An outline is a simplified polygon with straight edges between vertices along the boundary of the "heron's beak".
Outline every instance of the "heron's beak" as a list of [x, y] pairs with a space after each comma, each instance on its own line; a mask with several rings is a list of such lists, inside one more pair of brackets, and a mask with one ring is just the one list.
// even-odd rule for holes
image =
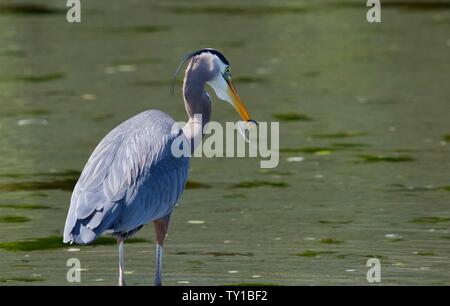
[[231, 80], [230, 79], [226, 79], [226, 81], [228, 85], [228, 94], [231, 98], [232, 100], [232, 104], [238, 113], [239, 113], [243, 120], [247, 122], [252, 121], [249, 114], [247, 109], [240, 98]]

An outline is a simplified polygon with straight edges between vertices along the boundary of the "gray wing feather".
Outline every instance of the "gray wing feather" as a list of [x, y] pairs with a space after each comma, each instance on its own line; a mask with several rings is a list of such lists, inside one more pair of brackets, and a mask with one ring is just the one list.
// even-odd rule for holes
[[108, 134], [95, 149], [82, 172], [73, 192], [64, 232], [64, 242], [89, 243], [105, 231], [112, 231], [116, 233], [125, 233], [156, 219], [163, 217], [171, 212], [183, 191], [188, 175], [189, 159], [184, 157], [176, 158], [171, 153], [171, 143], [178, 136], [171, 133], [172, 126], [175, 121], [167, 115], [159, 111], [146, 111], [124, 122]]

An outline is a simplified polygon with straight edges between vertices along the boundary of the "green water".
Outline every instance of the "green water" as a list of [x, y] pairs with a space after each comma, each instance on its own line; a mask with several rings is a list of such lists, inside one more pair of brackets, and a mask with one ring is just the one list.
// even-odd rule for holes
[[[194, 159], [191, 164], [190, 185], [175, 212], [165, 247], [164, 284], [171, 285], [269, 284], [273, 285], [366, 284], [367, 260], [374, 257], [380, 258], [382, 284], [450, 284], [450, 51], [450, 4], [445, 1], [382, 1], [382, 24], [367, 24], [365, 1], [234, 1], [220, 2], [195, 1], [195, 6], [188, 6], [185, 1], [83, 1], [82, 24], [66, 23], [62, 1], [45, 1], [45, 6], [7, 6], [8, 2], [42, 5], [43, 1], [5, 1], [0, 7], [0, 284], [66, 284], [67, 260], [74, 256], [81, 260], [82, 285], [113, 285], [117, 283], [117, 249], [108, 239], [94, 246], [63, 246], [58, 239], [62, 232], [73, 185], [94, 147], [109, 130], [133, 115], [150, 108], [161, 109], [180, 121], [186, 118], [178, 84], [175, 96], [169, 98], [170, 80], [182, 54], [204, 47], [213, 47], [223, 51], [232, 64], [232, 72], [239, 92], [254, 118], [260, 121], [280, 120], [280, 165], [275, 169], [260, 169], [258, 159]], [[136, 236], [140, 239], [126, 245], [127, 284], [152, 285], [154, 266], [154, 230], [149, 224]], [[213, 119], [221, 122], [237, 120], [237, 115], [226, 103], [213, 103]]]

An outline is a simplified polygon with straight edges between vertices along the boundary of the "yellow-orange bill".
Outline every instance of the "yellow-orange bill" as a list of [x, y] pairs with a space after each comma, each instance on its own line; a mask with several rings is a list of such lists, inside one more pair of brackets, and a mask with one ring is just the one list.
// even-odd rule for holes
[[229, 89], [229, 94], [232, 98], [233, 102], [233, 105], [238, 113], [239, 113], [243, 120], [247, 121], [245, 122], [251, 121], [250, 116], [247, 109], [240, 98], [231, 80], [227, 80], [228, 85]]

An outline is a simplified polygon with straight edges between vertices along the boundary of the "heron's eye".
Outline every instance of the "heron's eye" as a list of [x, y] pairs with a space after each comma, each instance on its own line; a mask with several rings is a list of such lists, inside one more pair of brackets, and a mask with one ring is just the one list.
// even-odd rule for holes
[[228, 68], [227, 66], [224, 71], [224, 76], [227, 78], [231, 77], [230, 70], [229, 66]]

